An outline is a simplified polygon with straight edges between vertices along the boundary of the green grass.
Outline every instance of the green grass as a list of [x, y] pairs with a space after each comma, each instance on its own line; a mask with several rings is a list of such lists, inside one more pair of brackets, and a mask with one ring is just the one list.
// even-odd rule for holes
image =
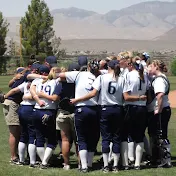
[[[53, 168], [46, 170], [33, 169], [29, 169], [27, 166], [23, 167], [17, 166], [13, 166], [9, 164], [10, 154], [9, 155], [8, 136], [8, 129], [5, 123], [2, 111], [2, 107], [0, 104], [0, 176], [67, 176], [90, 175], [99, 176], [103, 175], [102, 171], [98, 170], [87, 174], [82, 174], [77, 171], [77, 169], [72, 169], [69, 171], [65, 171], [60, 168]], [[176, 175], [176, 167], [174, 167], [170, 169], [146, 169], [139, 171], [133, 171], [135, 170], [127, 171], [121, 171], [117, 174], [120, 176], [172, 176]], [[173, 161], [172, 159], [173, 165], [175, 165], [176, 166], [176, 118], [176, 109], [172, 109], [172, 117], [169, 126], [169, 138], [171, 142], [172, 146], [172, 153]], [[0, 89], [6, 92], [8, 91], [8, 89], [7, 84], [11, 77], [5, 76], [4, 77], [0, 77]], [[170, 77], [171, 84], [171, 88], [172, 90], [176, 90], [176, 78], [172, 77]], [[71, 158], [71, 163], [75, 165], [76, 163], [76, 159], [73, 155]], [[99, 157], [100, 156], [95, 156], [95, 162]], [[100, 151], [100, 144], [99, 142], [98, 150]], [[57, 148], [55, 153], [58, 153], [59, 149]], [[106, 175], [114, 175], [116, 174], [110, 173]]]

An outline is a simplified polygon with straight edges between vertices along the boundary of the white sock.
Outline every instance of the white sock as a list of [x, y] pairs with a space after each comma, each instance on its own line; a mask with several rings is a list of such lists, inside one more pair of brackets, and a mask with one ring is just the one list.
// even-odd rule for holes
[[94, 152], [88, 152], [88, 162], [87, 160], [88, 164], [88, 167], [92, 167], [93, 160], [94, 154]]
[[121, 147], [121, 154], [122, 162], [122, 166], [128, 166], [128, 143], [126, 142], [122, 142], [121, 145], [120, 149]]
[[25, 160], [25, 156], [26, 144], [22, 142], [19, 142], [18, 146], [18, 150], [20, 162], [24, 162]]
[[109, 157], [108, 161], [110, 162], [113, 158], [112, 151], [113, 143], [111, 142], [109, 147], [110, 147]]
[[79, 153], [80, 158], [81, 162], [82, 169], [84, 169], [88, 168], [87, 164], [88, 152], [87, 150], [80, 150]]
[[142, 143], [137, 143], [136, 146], [136, 153], [135, 151], [136, 155], [135, 166], [140, 166], [142, 158], [144, 146], [144, 145], [143, 141]]
[[119, 158], [120, 158], [120, 154], [118, 153], [113, 153], [114, 161], [114, 166], [118, 166]]
[[104, 167], [108, 166], [108, 163], [109, 153], [103, 153], [103, 157]]
[[45, 150], [45, 148], [43, 147], [37, 147], [37, 153], [41, 161], [43, 161]]
[[147, 137], [145, 136], [143, 140], [144, 142], [144, 147], [146, 154], [151, 155], [149, 142], [148, 141]]
[[130, 142], [129, 144], [128, 142], [128, 157], [130, 161], [134, 161], [134, 142]]
[[42, 161], [43, 166], [44, 165], [48, 164], [49, 159], [51, 158], [53, 151], [54, 150], [48, 147], [45, 149], [44, 157]]
[[30, 164], [35, 164], [36, 160], [36, 146], [33, 144], [29, 144], [28, 147], [28, 151], [30, 159]]

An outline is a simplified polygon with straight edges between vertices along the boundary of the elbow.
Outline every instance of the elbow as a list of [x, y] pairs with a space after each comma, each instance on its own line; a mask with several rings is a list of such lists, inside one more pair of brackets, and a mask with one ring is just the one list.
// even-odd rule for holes
[[129, 98], [128, 93], [124, 93], [123, 96], [124, 100], [126, 101], [130, 101], [130, 96]]

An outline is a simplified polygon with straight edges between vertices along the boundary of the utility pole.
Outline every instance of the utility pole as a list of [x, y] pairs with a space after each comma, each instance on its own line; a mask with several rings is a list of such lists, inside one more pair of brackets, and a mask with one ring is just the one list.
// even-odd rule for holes
[[20, 32], [19, 30], [20, 36], [20, 53], [19, 51], [20, 55], [20, 66], [24, 66], [24, 63], [22, 55], [22, 24], [20, 24]]

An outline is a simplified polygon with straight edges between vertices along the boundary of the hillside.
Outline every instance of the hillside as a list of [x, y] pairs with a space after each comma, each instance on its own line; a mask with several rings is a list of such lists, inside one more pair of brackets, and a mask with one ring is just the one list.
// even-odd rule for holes
[[[125, 39], [146, 40], [150, 40], [155, 39], [173, 29], [176, 25], [176, 2], [167, 2], [152, 1], [136, 4], [131, 6], [120, 10], [113, 10], [105, 14], [99, 14], [95, 12], [77, 8], [73, 7], [65, 9], [56, 9], [50, 12], [54, 18], [54, 24], [53, 26], [57, 36], [59, 36], [63, 39]], [[12, 37], [16, 32], [16, 24], [19, 24], [20, 17], [6, 18], [10, 23], [9, 33], [9, 37]], [[174, 39], [171, 35], [170, 40]]]

